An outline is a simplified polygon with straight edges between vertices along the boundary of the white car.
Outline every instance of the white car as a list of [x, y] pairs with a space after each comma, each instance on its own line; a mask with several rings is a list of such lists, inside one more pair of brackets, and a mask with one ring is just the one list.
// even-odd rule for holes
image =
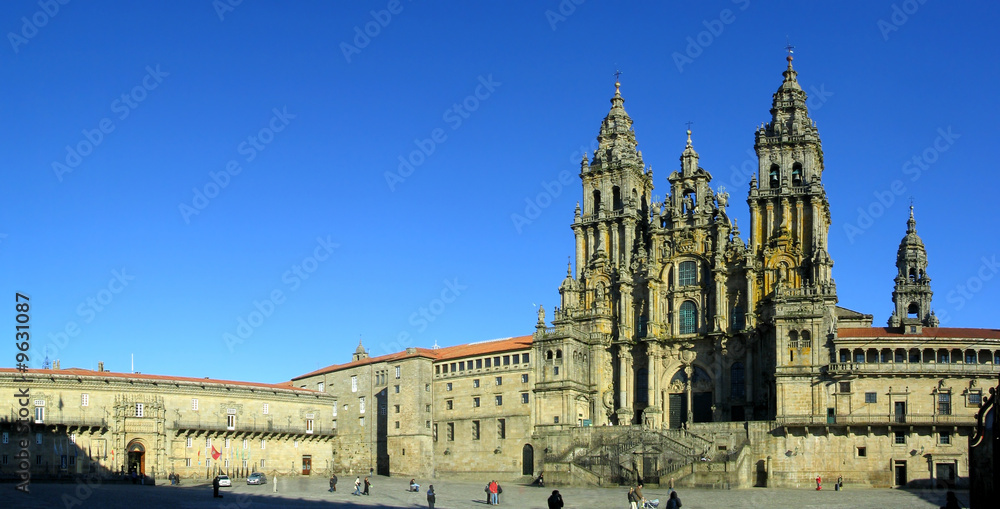
[[222, 487], [230, 487], [232, 486], [231, 479], [226, 475], [220, 475], [219, 477], [218, 475], [219, 481], [219, 486]]

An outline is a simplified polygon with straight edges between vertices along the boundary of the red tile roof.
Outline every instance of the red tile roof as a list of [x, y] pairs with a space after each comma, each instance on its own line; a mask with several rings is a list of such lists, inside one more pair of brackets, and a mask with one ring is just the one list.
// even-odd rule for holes
[[[41, 377], [57, 376], [62, 377], [82, 377], [106, 379], [117, 379], [125, 381], [174, 382], [189, 384], [204, 384], [234, 386], [269, 389], [292, 390], [311, 393], [317, 393], [313, 390], [295, 387], [290, 381], [274, 384], [204, 378], [185, 377], [104, 371], [102, 372], [79, 368], [69, 368], [65, 369], [30, 369], [25, 372], [28, 376]], [[20, 376], [20, 371], [13, 368], [0, 368], [0, 375], [8, 374]]]
[[870, 328], [839, 328], [837, 334], [839, 338], [909, 338], [913, 337], [932, 338], [992, 339], [1000, 339], [1000, 329], [959, 328], [923, 327], [920, 334], [904, 334], [903, 328], [872, 327]]
[[329, 366], [292, 378], [293, 381], [309, 377], [376, 363], [391, 362], [408, 358], [422, 357], [437, 361], [462, 358], [472, 356], [527, 349], [531, 347], [533, 338], [531, 335], [458, 345], [434, 349], [416, 348], [414, 353], [400, 352]]

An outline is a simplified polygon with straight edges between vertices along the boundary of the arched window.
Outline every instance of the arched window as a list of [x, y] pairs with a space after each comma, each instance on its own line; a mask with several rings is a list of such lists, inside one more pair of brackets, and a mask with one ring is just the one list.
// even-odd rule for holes
[[740, 362], [736, 362], [731, 367], [731, 397], [735, 399], [741, 399], [745, 398], [745, 376], [744, 365]]
[[918, 318], [919, 308], [918, 304], [914, 302], [915, 303], [910, 303], [907, 309], [907, 316], [910, 318]]
[[601, 194], [599, 190], [593, 190], [593, 212], [595, 215], [599, 214], [601, 206]]
[[912, 282], [916, 282], [917, 278], [917, 270], [914, 268], [910, 268], [909, 273], [909, 281]]
[[556, 359], [561, 359], [562, 357], [562, 353], [561, 349], [557, 349], [556, 352], [556, 356], [555, 354]]
[[681, 304], [679, 312], [680, 312], [679, 334], [689, 334], [697, 332], [697, 309], [694, 303], [690, 301], [686, 301]]
[[794, 163], [792, 171], [792, 184], [795, 186], [802, 186], [802, 167], [801, 163]]
[[811, 336], [809, 330], [803, 330], [800, 335], [800, 339], [799, 348], [811, 348]]
[[780, 176], [779, 166], [776, 164], [772, 164], [770, 168], [769, 175], [769, 185], [771, 188], [775, 188], [779, 187], [779, 174]]
[[796, 349], [794, 348], [799, 348], [798, 335], [797, 331], [792, 330], [788, 332], [789, 342], [789, 348]]
[[679, 268], [678, 282], [679, 286], [696, 285], [697, 283], [697, 264], [693, 261], [685, 261], [680, 263]]
[[620, 188], [617, 186], [612, 187], [613, 197], [613, 210], [622, 210], [623, 206]]
[[550, 350], [549, 349], [546, 353], [546, 359], [548, 360], [552, 360], [553, 358], [553, 352]]

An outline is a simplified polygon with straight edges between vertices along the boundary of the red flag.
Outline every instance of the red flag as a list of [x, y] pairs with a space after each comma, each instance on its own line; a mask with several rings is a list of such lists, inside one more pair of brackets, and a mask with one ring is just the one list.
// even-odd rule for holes
[[221, 457], [221, 453], [213, 446], [212, 447], [212, 458], [216, 460], [217, 460]]

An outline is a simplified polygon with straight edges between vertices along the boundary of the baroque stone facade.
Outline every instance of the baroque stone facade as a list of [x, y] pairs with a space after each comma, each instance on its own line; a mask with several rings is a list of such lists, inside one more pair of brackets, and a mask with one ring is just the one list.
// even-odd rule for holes
[[[892, 315], [886, 327], [873, 327], [871, 315], [839, 307], [827, 239], [832, 215], [823, 183], [824, 164], [820, 138], [790, 56], [767, 121], [754, 130], [758, 172], [750, 181], [747, 199], [751, 218], [746, 240], [727, 212], [729, 193], [712, 189], [712, 174], [700, 166], [690, 131], [664, 200], [653, 199], [654, 173], [646, 167], [618, 83], [599, 131], [597, 152], [581, 161], [582, 199], [573, 214], [575, 257], [559, 287], [560, 303], [549, 321], [540, 307], [533, 335], [433, 349], [416, 348], [371, 358], [360, 343], [349, 361], [306, 373], [283, 385], [247, 384], [73, 370], [34, 371], [33, 394], [45, 409], [40, 464], [61, 465], [69, 446], [47, 453], [48, 442], [86, 444], [86, 459], [78, 472], [95, 465], [114, 471], [130, 463], [126, 458], [107, 459], [108, 450], [127, 455], [137, 441], [146, 449], [146, 468], [204, 476], [208, 464], [188, 465], [192, 453], [232, 440], [266, 440], [268, 450], [251, 453], [250, 469], [300, 474], [322, 471], [427, 477], [526, 479], [544, 471], [547, 482], [599, 484], [674, 479], [679, 485], [811, 486], [816, 476], [869, 486], [963, 485], [969, 476], [967, 447], [983, 392], [1000, 373], [1000, 330], [941, 328], [933, 310], [927, 255], [912, 208], [897, 255]], [[9, 370], [0, 372], [4, 392], [16, 386]], [[85, 393], [93, 398], [93, 411], [77, 404]]]

